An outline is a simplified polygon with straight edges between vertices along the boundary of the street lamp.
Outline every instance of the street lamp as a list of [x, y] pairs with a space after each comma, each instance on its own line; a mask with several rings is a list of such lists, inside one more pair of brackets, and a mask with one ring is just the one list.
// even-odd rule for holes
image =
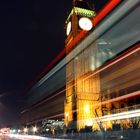
[[18, 133], [22, 132], [20, 131], [22, 130], [18, 129]]
[[12, 133], [16, 133], [16, 129], [14, 129], [13, 128]]
[[24, 133], [27, 133], [28, 132], [28, 128], [26, 128], [28, 127], [24, 128]]
[[35, 125], [32, 130], [34, 134], [37, 132], [37, 127]]

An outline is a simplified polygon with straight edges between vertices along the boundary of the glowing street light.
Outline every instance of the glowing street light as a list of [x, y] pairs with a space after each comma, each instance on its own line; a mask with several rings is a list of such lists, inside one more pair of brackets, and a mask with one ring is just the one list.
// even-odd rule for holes
[[22, 130], [18, 129], [18, 133], [22, 132], [20, 131]]
[[10, 130], [10, 133], [12, 133], [12, 130]]
[[35, 134], [37, 131], [37, 127], [35, 125], [32, 130]]
[[16, 129], [14, 129], [13, 128], [12, 133], [16, 133]]
[[27, 133], [28, 132], [28, 128], [26, 128], [28, 127], [24, 128], [24, 133]]

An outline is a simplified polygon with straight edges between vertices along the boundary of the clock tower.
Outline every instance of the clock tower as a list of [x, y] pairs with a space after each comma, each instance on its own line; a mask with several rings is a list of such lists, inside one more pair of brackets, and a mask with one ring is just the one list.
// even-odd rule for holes
[[90, 3], [86, 1], [82, 0], [73, 0], [73, 7], [65, 23], [65, 25], [66, 33], [67, 37], [65, 41], [65, 45], [67, 46], [74, 37], [82, 30], [90, 30], [92, 29], [92, 25], [91, 18], [92, 18], [96, 15], [95, 10], [93, 4]]
[[[73, 7], [66, 21], [65, 25], [66, 29], [66, 33], [67, 37], [65, 41], [66, 48], [70, 42], [77, 36], [80, 31], [84, 30], [88, 31], [92, 29], [92, 23], [91, 19], [96, 15], [94, 9], [94, 7], [89, 2], [82, 0], [73, 0]], [[76, 78], [75, 71], [76, 67], [73, 59], [66, 65], [66, 95], [64, 109], [65, 107], [65, 116], [64, 114], [65, 119], [65, 123], [68, 128], [74, 127], [75, 130], [80, 130], [83, 126], [81, 127], [79, 124], [80, 122], [78, 117], [79, 115], [78, 109], [80, 108], [78, 107], [79, 99], [77, 98], [76, 83]], [[67, 51], [67, 48], [66, 49]]]

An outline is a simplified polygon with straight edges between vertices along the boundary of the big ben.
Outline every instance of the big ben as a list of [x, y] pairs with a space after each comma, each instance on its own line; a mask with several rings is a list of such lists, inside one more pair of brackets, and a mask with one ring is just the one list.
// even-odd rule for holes
[[[96, 14], [95, 11], [93, 4], [83, 0], [73, 0], [73, 7], [66, 21], [66, 33], [67, 37], [65, 41], [66, 48], [70, 42], [83, 30], [89, 31], [93, 28], [91, 19], [95, 17]], [[66, 66], [66, 90], [65, 107], [65, 123], [67, 127], [75, 126], [75, 129], [79, 130], [83, 127], [85, 127], [86, 123], [84, 123], [81, 125], [80, 126], [79, 116], [82, 112], [83, 113], [79, 107], [79, 104], [81, 101], [78, 94], [77, 93], [76, 78], [75, 71], [75, 67], [74, 60], [71, 60]], [[88, 113], [90, 113], [86, 111], [89, 109], [89, 105], [85, 105], [84, 109], [88, 115]], [[93, 117], [91, 114], [90, 117]], [[88, 102], [87, 100], [86, 103]], [[66, 49], [67, 51], [67, 48]], [[81, 95], [80, 96], [81, 98]], [[82, 103], [83, 105], [83, 102]]]

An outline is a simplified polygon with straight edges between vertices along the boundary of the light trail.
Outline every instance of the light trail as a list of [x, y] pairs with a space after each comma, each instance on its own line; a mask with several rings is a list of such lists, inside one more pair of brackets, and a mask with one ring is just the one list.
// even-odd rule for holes
[[[140, 51], [140, 44], [136, 45], [137, 48], [131, 51], [125, 55], [117, 59], [111, 63], [107, 64], [105, 64], [107, 65], [98, 70], [94, 72], [92, 73], [94, 74], [91, 74], [83, 79], [84, 80], [86, 80], [99, 73], [103, 71], [104, 70], [105, 70], [115, 64], [128, 57], [134, 54], [134, 53], [138, 53], [136, 52]], [[62, 90], [49, 98], [47, 100], [51, 99], [62, 93], [66, 91], [66, 89], [64, 89]], [[67, 88], [68, 89], [69, 89], [77, 85], [78, 83], [77, 81], [76, 85], [73, 85]], [[69, 81], [67, 84], [71, 82], [73, 81]]]
[[[40, 81], [44, 74], [49, 72], [56, 64], [57, 63], [67, 54], [75, 47], [75, 45], [79, 43], [89, 32], [89, 31], [82, 30], [64, 49], [60, 52], [48, 66], [44, 68], [44, 70], [37, 76], [35, 80], [31, 82], [31, 86], [32, 86], [38, 81]], [[106, 6], [97, 14], [99, 15], [94, 16], [96, 17], [92, 19], [92, 20], [94, 27], [98, 25], [98, 23], [102, 21], [104, 17], [108, 15], [111, 11], [114, 8], [121, 3], [121, 0], [113, 0], [109, 2], [108, 2]]]
[[119, 120], [131, 118], [140, 117], [140, 109], [138, 109], [136, 110], [123, 112], [109, 115], [107, 115], [100, 117], [94, 118], [90, 118], [82, 120], [80, 121], [91, 120], [93, 123], [98, 122], [103, 122], [110, 121]]
[[[121, 96], [105, 101], [104, 101], [93, 105], [95, 106], [92, 107], [97, 108], [102, 105], [106, 105], [110, 103], [121, 101], [123, 101], [123, 100], [135, 97], [139, 97], [140, 95], [140, 91], [135, 91], [137, 92], [130, 93], [126, 95]], [[139, 117], [140, 115], [140, 110], [136, 111], [138, 110], [134, 110], [133, 112], [129, 112], [128, 114], [124, 112], [123, 111], [124, 114], [123, 115], [127, 114], [127, 118], [128, 116], [130, 118], [131, 117]], [[52, 119], [56, 117], [64, 116], [65, 114], [66, 113], [62, 113], [52, 116], [51, 116], [46, 119]], [[103, 120], [106, 121], [108, 120], [105, 120], [106, 117], [108, 117], [108, 119], [112, 120], [114, 118], [111, 118], [107, 115], [108, 116], [103, 116], [104, 119]], [[117, 115], [113, 114], [112, 115], [111, 117], [113, 117], [113, 115], [115, 120], [116, 118], [114, 117]], [[132, 107], [136, 108], [138, 105], [137, 106], [135, 105]], [[75, 110], [72, 111], [73, 113], [77, 111]], [[99, 117], [96, 119], [100, 118], [98, 119], [103, 119]], [[120, 109], [121, 112], [123, 109], [122, 107], [122, 110]], [[122, 116], [122, 117], [126, 117], [126, 116]], [[129, 108], [130, 107], [126, 108], [129, 109]], [[131, 113], [132, 116], [130, 116]], [[121, 115], [120, 113], [119, 115]]]
[[[83, 80], [85, 80], [92, 77], [93, 76], [105, 70], [111, 66], [128, 57], [136, 52], [140, 50], [140, 44], [138, 44], [137, 46], [136, 44], [136, 49], [135, 49], [130, 52], [125, 53], [125, 56], [124, 54], [120, 55], [122, 57], [116, 57], [119, 59], [114, 59], [110, 61], [112, 63], [108, 63], [101, 67], [100, 68], [99, 70], [95, 70], [92, 74], [84, 78]], [[117, 97], [117, 100], [116, 98], [114, 99], [112, 99], [101, 103], [104, 104], [109, 103], [125, 99], [128, 97], [126, 96], [119, 96], [121, 97]], [[62, 93], [66, 91], [66, 89], [62, 89], [64, 90], [58, 92], [53, 96], [52, 96], [46, 100], [43, 101], [46, 102], [46, 101], [51, 99], [55, 97], [60, 94], [64, 94]], [[129, 98], [134, 97], [136, 96], [132, 96], [133, 94], [134, 93], [130, 93], [129, 96]], [[68, 88], [70, 88], [76, 85], [77, 84], [73, 85], [70, 87]], [[139, 97], [140, 94], [139, 93], [135, 95], [137, 96], [138, 95]], [[39, 105], [41, 104], [36, 104], [38, 105], [36, 107]], [[58, 115], [60, 115], [59, 113]]]
[[95, 104], [95, 106], [104, 105], [106, 104], [115, 102], [120, 101], [131, 98], [140, 96], [140, 91], [135, 91], [137, 92], [130, 93], [126, 95], [121, 96], [111, 99], [110, 100], [101, 102], [102, 103]]
[[[91, 77], [92, 76], [93, 76], [103, 71], [104, 70], [105, 70], [111, 66], [115, 64], [128, 57], [139, 51], [140, 51], [140, 44], [137, 44], [135, 47], [137, 48], [133, 50], [128, 52], [127, 54], [126, 52], [124, 56], [122, 53], [121, 57], [120, 57], [116, 59], [112, 62], [108, 64], [107, 64], [100, 69], [96, 71], [92, 74], [88, 76], [83, 80], [85, 80]], [[123, 56], [122, 57], [122, 55], [123, 55]]]
[[[125, 56], [123, 53], [121, 56], [119, 56], [112, 61], [114, 62], [110, 62], [112, 63], [107, 64], [100, 69], [94, 72], [92, 73], [94, 74], [91, 74], [83, 79], [84, 80], [85, 80], [92, 77], [93, 76], [105, 70], [115, 64], [134, 54], [138, 52], [139, 50], [140, 52], [140, 44], [138, 44], [134, 47], [137, 49], [132, 49], [131, 51], [127, 52], [125, 52]], [[94, 104], [95, 107], [98, 106], [107, 104], [119, 101], [126, 100], [124, 99], [129, 99], [135, 97], [139, 97], [140, 95], [140, 91], [135, 91], [137, 92], [130, 93], [126, 95], [121, 96], [111, 99], [107, 101], [104, 101], [100, 103]], [[66, 89], [64, 89], [58, 92], [54, 95], [48, 98], [41, 103], [37, 104], [36, 107], [44, 103], [45, 102], [50, 100], [61, 94], [65, 93]], [[61, 113], [62, 114], [58, 114], [54, 116], [49, 117], [50, 119], [56, 117], [60, 116], [64, 116], [64, 112], [63, 114]], [[79, 83], [77, 82], [76, 84], [69, 87], [67, 89], [71, 88], [77, 85]], [[73, 110], [74, 113], [77, 110]]]
[[[8, 134], [7, 136], [10, 138], [12, 138], [24, 140], [66, 140], [66, 139], [61, 139], [49, 138], [39, 136], [33, 135], [28, 135], [14, 134]], [[71, 139], [67, 139], [67, 140], [69, 140]]]

